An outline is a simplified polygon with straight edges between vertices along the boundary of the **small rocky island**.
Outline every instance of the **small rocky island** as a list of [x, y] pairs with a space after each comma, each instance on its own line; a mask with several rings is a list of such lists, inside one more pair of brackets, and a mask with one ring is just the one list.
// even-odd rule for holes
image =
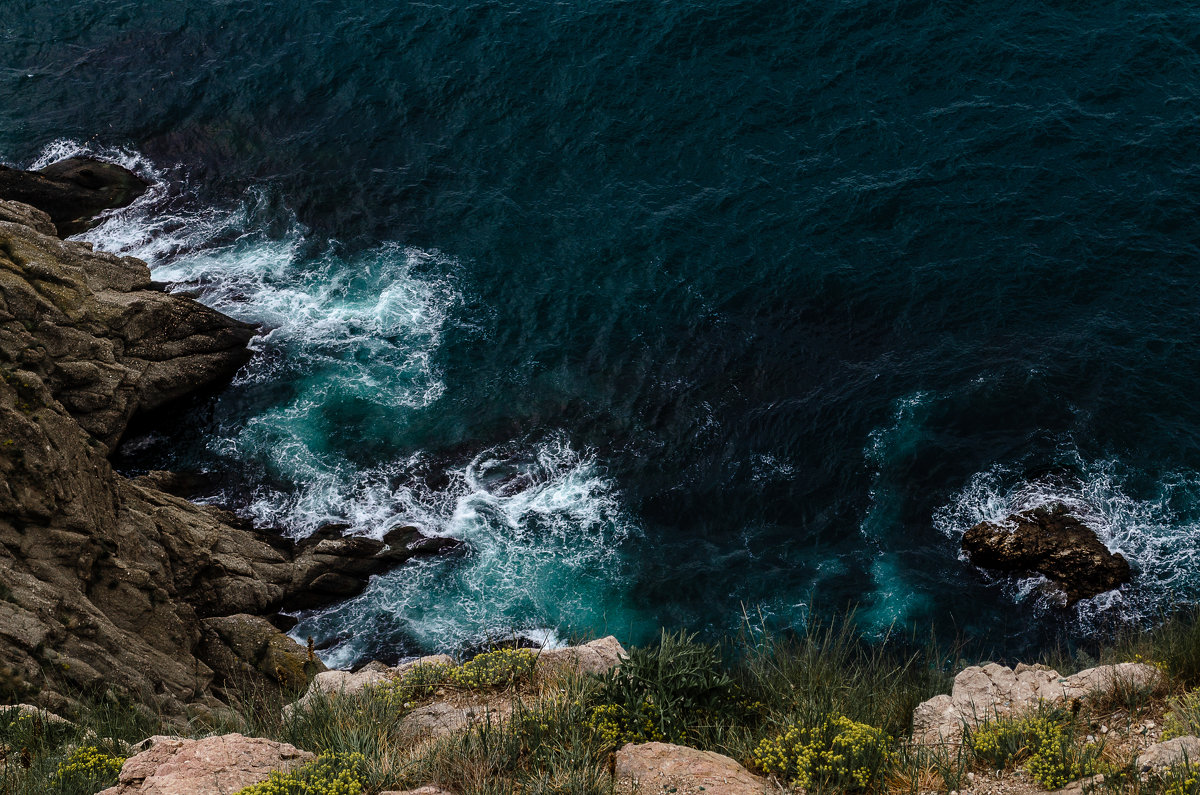
[[178, 479], [162, 472], [130, 480], [114, 471], [108, 459], [135, 416], [226, 380], [248, 360], [255, 329], [192, 300], [162, 291], [141, 260], [94, 251], [91, 244], [64, 240], [61, 236], [87, 228], [98, 210], [132, 202], [146, 185], [121, 167], [80, 158], [34, 173], [0, 168], [0, 704], [23, 700], [68, 715], [78, 700], [107, 695], [142, 703], [165, 715], [194, 715], [226, 702], [226, 688], [236, 685], [271, 690], [301, 688], [323, 665], [271, 623], [278, 611], [312, 607], [361, 592], [368, 578], [419, 554], [434, 554], [455, 542], [424, 538], [414, 527], [397, 529], [381, 541], [343, 536], [334, 528], [298, 543], [248, 525], [226, 510], [192, 503], [171, 493]]
[[1043, 574], [1065, 595], [1067, 606], [1119, 587], [1131, 580], [1131, 568], [1124, 556], [1110, 551], [1100, 540], [1095, 532], [1069, 513], [1067, 507], [1056, 503], [1013, 514], [1003, 523], [983, 521], [970, 528], [962, 538], [962, 548], [971, 563], [982, 568], [1017, 574]]

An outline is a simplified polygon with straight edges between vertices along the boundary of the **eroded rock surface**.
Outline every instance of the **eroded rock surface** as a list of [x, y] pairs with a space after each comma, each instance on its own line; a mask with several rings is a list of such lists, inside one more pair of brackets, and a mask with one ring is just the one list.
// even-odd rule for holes
[[314, 755], [288, 744], [237, 734], [229, 734], [194, 740], [177, 738], [157, 737], [149, 749], [126, 760], [120, 772], [118, 785], [102, 791], [99, 795], [226, 795], [266, 780], [274, 769], [285, 773], [314, 759]]
[[1093, 531], [1067, 512], [1065, 506], [1054, 504], [1010, 515], [1005, 523], [981, 522], [968, 530], [962, 540], [962, 548], [972, 563], [983, 568], [1012, 573], [1041, 573], [1062, 590], [1068, 605], [1116, 588], [1131, 580], [1131, 568], [1124, 557], [1107, 549]]
[[615, 771], [618, 787], [625, 791], [645, 792], [674, 792], [692, 795], [702, 792], [708, 795], [755, 795], [775, 791], [766, 780], [751, 773], [731, 758], [712, 752], [664, 743], [647, 743], [638, 745], [628, 744], [615, 754]]
[[45, 233], [48, 218], [26, 206], [0, 201], [0, 366], [14, 387], [22, 383], [11, 379], [18, 370], [36, 375], [83, 429], [111, 451], [135, 413], [156, 408], [205, 386], [227, 379], [251, 357], [246, 345], [256, 329], [193, 301], [152, 289], [150, 270], [141, 260], [92, 251], [90, 244], [66, 241]]
[[989, 720], [1026, 713], [1037, 708], [1039, 703], [1060, 704], [1073, 699], [1097, 695], [1119, 687], [1152, 689], [1160, 685], [1163, 675], [1154, 667], [1139, 663], [1124, 663], [1088, 669], [1066, 677], [1045, 666], [1020, 664], [1014, 669], [992, 663], [987, 665], [967, 667], [955, 677], [951, 694], [937, 696], [919, 705], [914, 712], [913, 739], [918, 743], [957, 742], [961, 739], [964, 727], [973, 727]]

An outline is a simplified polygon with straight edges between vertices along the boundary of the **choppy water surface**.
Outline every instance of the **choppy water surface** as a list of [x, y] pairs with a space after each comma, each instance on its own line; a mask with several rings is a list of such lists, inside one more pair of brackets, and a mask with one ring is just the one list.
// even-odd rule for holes
[[[332, 521], [377, 537], [399, 523], [465, 540], [465, 551], [379, 576], [361, 597], [303, 618], [295, 633], [315, 636], [332, 664], [469, 646], [497, 633], [549, 637], [610, 631], [636, 643], [667, 625], [724, 633], [748, 615], [783, 628], [853, 603], [868, 629], [935, 627], [1015, 648], [1154, 614], [1200, 596], [1200, 378], [1198, 248], [1200, 233], [1200, 10], [1179, 2], [1089, 4], [858, 2], [387, 2], [230, 3], [81, 0], [64, 7], [14, 0], [0, 21], [0, 159], [26, 167], [82, 151], [116, 159], [156, 180], [154, 191], [86, 236], [100, 247], [147, 258], [159, 279], [265, 329], [254, 360], [229, 388], [127, 443], [122, 467], [200, 469], [216, 474], [209, 498], [298, 537]], [[956, 542], [966, 526], [1050, 499], [1065, 500], [1136, 566], [1136, 584], [1061, 614], [1039, 600], [1034, 582], [991, 581], [959, 560]]]

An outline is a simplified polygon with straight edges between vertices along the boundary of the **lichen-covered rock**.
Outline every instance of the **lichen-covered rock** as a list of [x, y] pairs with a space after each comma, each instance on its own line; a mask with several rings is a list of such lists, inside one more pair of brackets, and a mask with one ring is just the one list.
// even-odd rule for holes
[[545, 649], [538, 654], [537, 667], [543, 671], [560, 670], [571, 670], [579, 673], [602, 674], [616, 667], [628, 654], [614, 636], [607, 636], [583, 645], [558, 649]]
[[1054, 504], [1010, 515], [1005, 523], [982, 522], [967, 530], [962, 540], [962, 548], [972, 563], [983, 568], [1014, 573], [1041, 573], [1062, 590], [1068, 605], [1117, 588], [1131, 579], [1131, 567], [1122, 555], [1108, 550], [1093, 531], [1067, 512], [1065, 506]]
[[731, 758], [712, 752], [664, 743], [647, 743], [638, 745], [628, 744], [615, 754], [615, 775], [619, 789], [637, 792], [670, 792], [694, 795], [702, 792], [706, 795], [756, 795], [776, 791], [766, 780], [753, 774]]
[[1162, 682], [1162, 674], [1155, 667], [1139, 663], [1124, 663], [1093, 668], [1065, 677], [1045, 666], [1020, 664], [1015, 669], [993, 664], [967, 667], [956, 676], [950, 695], [939, 695], [917, 706], [913, 719], [913, 738], [916, 743], [959, 742], [964, 729], [998, 717], [1017, 715], [1036, 709], [1039, 703], [1060, 704], [1072, 699], [1083, 698], [1109, 691], [1116, 687], [1155, 688]]
[[266, 780], [274, 769], [285, 773], [316, 758], [313, 754], [283, 743], [237, 734], [228, 734], [197, 740], [157, 737], [148, 749], [126, 760], [120, 772], [118, 785], [102, 791], [101, 795], [226, 795]]
[[1190, 735], [1176, 738], [1155, 744], [1145, 749], [1139, 756], [1137, 762], [1138, 768], [1143, 771], [1161, 771], [1167, 768], [1186, 763], [1196, 766], [1200, 761], [1200, 738]]
[[95, 217], [104, 210], [127, 206], [147, 190], [148, 184], [136, 174], [118, 165], [86, 157], [73, 157], [50, 165], [38, 171], [26, 171], [0, 166], [0, 199], [23, 203], [38, 208], [54, 223], [49, 234], [72, 235], [89, 229]]

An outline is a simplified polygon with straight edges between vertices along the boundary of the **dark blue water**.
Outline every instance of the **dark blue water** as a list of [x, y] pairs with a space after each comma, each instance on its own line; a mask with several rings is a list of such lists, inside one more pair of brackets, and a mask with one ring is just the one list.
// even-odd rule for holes
[[[218, 476], [209, 498], [297, 536], [333, 520], [376, 535], [401, 522], [465, 539], [469, 551], [381, 576], [360, 599], [304, 618], [296, 635], [315, 635], [333, 663], [463, 646], [499, 632], [558, 636], [609, 631], [636, 643], [669, 624], [718, 634], [749, 617], [783, 628], [853, 603], [870, 632], [903, 625], [1021, 645], [1146, 617], [1200, 596], [1200, 14], [1191, 3], [720, 2], [716, 0], [402, 3], [364, 0], [264, 2], [84, 0], [59, 5], [7, 0], [0, 18], [0, 159], [26, 166], [82, 150], [121, 160], [159, 181], [153, 193], [88, 235], [102, 247], [134, 253], [202, 300], [267, 328], [254, 363], [227, 389], [125, 445], [123, 467], [204, 469]], [[1051, 498], [1067, 501], [1136, 566], [1135, 584], [1064, 613], [1045, 603], [1033, 582], [992, 581], [960, 560], [956, 542], [966, 526]]]

